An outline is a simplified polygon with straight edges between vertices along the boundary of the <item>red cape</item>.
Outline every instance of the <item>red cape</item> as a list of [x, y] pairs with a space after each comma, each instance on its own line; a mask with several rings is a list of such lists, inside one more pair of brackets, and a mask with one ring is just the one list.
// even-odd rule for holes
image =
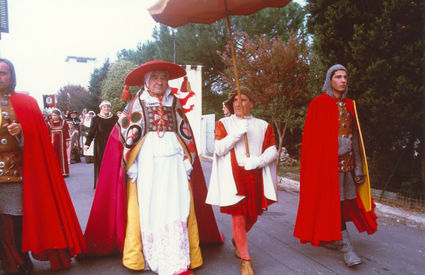
[[[326, 94], [322, 94], [314, 99], [309, 106], [304, 127], [301, 157], [300, 180], [300, 198], [294, 236], [300, 239], [303, 243], [310, 242], [314, 245], [321, 245], [327, 242], [341, 239], [341, 214], [338, 169], [338, 115], [337, 100]], [[373, 211], [366, 212], [358, 195], [356, 200], [345, 200], [343, 208], [344, 216], [346, 221], [353, 221], [360, 232], [366, 231], [371, 234], [377, 231], [376, 216]], [[347, 97], [344, 101], [353, 118], [355, 119], [353, 102]]]
[[35, 256], [40, 259], [47, 259], [48, 250], [67, 249], [71, 256], [82, 253], [86, 247], [80, 226], [71, 200], [54, 150], [49, 137], [48, 131], [41, 112], [35, 99], [25, 94], [14, 93], [9, 97], [23, 132], [24, 140], [23, 210], [23, 226], [22, 251], [32, 251]]
[[[125, 168], [123, 167], [122, 158], [123, 147], [120, 141], [118, 128], [115, 126], [111, 132], [105, 151], [101, 167], [97, 186], [87, 226], [84, 234], [88, 248], [87, 256], [104, 255], [118, 253], [122, 253], [124, 244], [126, 223], [127, 205], [126, 185], [125, 181], [126, 175]], [[205, 180], [198, 156], [196, 157], [193, 168], [190, 181], [194, 202], [200, 240], [201, 243], [223, 243], [222, 237], [218, 229], [211, 206], [205, 203], [207, 191]]]

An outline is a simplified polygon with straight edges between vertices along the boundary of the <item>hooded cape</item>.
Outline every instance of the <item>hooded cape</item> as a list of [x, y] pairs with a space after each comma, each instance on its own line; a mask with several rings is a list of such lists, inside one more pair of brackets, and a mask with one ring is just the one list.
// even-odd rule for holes
[[[113, 129], [109, 137], [101, 167], [99, 178], [87, 226], [84, 234], [88, 248], [87, 256], [105, 255], [123, 252], [124, 243], [126, 231], [127, 211], [126, 168], [132, 162], [129, 158], [129, 152], [136, 148], [137, 143], [143, 142], [144, 134], [140, 135], [131, 146], [127, 145], [128, 140], [120, 136], [120, 123], [123, 119], [121, 117], [119, 121]], [[194, 138], [189, 138], [189, 143], [183, 142], [186, 146], [185, 151], [190, 152], [193, 169], [190, 176], [190, 184], [194, 203], [200, 243], [222, 243], [223, 239], [218, 229], [211, 206], [206, 204], [205, 200], [207, 193], [206, 185], [199, 157], [196, 152], [196, 147], [194, 142]], [[138, 100], [138, 95], [129, 104], [127, 108], [133, 109]], [[176, 114], [181, 116], [180, 120], [187, 121], [182, 110]], [[181, 127], [191, 132], [190, 125], [189, 128]], [[139, 124], [143, 127], [143, 118]], [[180, 140], [186, 140], [180, 134]], [[143, 129], [142, 133], [146, 133]], [[188, 135], [193, 137], [193, 134]]]
[[82, 253], [86, 247], [79, 223], [71, 200], [54, 150], [49, 137], [48, 131], [41, 112], [35, 99], [28, 95], [17, 93], [12, 93], [10, 100], [22, 129], [24, 140], [23, 211], [23, 226], [22, 251], [32, 251], [33, 255], [38, 259], [46, 260], [53, 250], [67, 250], [71, 256]]
[[[325, 93], [313, 99], [308, 109], [304, 128], [302, 144], [300, 176], [300, 199], [294, 235], [304, 243], [309, 242], [316, 246], [332, 241], [341, 239], [341, 213], [339, 188], [338, 165], [338, 123], [337, 100]], [[343, 213], [346, 221], [353, 221], [359, 232], [367, 231], [370, 235], [377, 231], [376, 216], [371, 208], [366, 211], [359, 194], [356, 200], [344, 200]], [[344, 101], [354, 120], [356, 118], [353, 101], [345, 97]], [[357, 121], [355, 123], [357, 129]]]

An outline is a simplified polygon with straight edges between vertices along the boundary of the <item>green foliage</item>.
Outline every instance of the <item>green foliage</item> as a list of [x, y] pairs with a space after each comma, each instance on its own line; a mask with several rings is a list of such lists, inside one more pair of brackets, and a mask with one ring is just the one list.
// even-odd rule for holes
[[159, 55], [159, 50], [155, 42], [149, 41], [143, 44], [138, 44], [136, 50], [126, 49], [121, 50], [117, 55], [119, 61], [120, 60], [127, 60], [139, 65], [156, 59], [155, 58]]
[[57, 95], [57, 105], [56, 103], [57, 108], [63, 112], [67, 110], [74, 111], [74, 110], [81, 114], [82, 109], [87, 108], [86, 101], [90, 94], [87, 89], [79, 85], [66, 85], [68, 86], [61, 87]]
[[[134, 63], [126, 60], [122, 60], [112, 64], [107, 73], [106, 78], [102, 81], [101, 85], [102, 95], [102, 99], [110, 101], [112, 105], [111, 111], [114, 113], [118, 111], [122, 111], [126, 105], [125, 101], [121, 100], [121, 96], [124, 86], [124, 80], [127, 74], [131, 71], [138, 66]], [[130, 91], [134, 95], [137, 88], [135, 87], [130, 87]]]
[[234, 16], [231, 18], [232, 24], [232, 28], [235, 33], [242, 32], [248, 33], [252, 37], [259, 35], [262, 36], [266, 35], [272, 37], [280, 36], [285, 41], [289, 39], [291, 32], [297, 31], [298, 36], [304, 38], [306, 30], [304, 26], [305, 12], [303, 8], [298, 4], [293, 1], [283, 8], [278, 9], [276, 8], [267, 8], [261, 11], [248, 16]]
[[97, 114], [98, 106], [101, 101], [101, 85], [102, 81], [106, 78], [107, 73], [110, 66], [110, 62], [108, 58], [101, 67], [94, 70], [91, 76], [89, 84], [89, 91], [90, 95], [87, 100], [86, 105], [87, 109], [95, 111]]
[[[337, 1], [323, 0], [310, 0], [306, 8], [310, 14], [307, 25], [308, 29], [314, 36], [314, 49], [324, 69], [336, 63], [345, 64], [349, 71], [349, 92], [351, 97], [357, 100], [361, 125], [363, 130], [374, 186], [380, 186], [385, 182], [392, 169], [396, 168], [394, 164], [398, 156], [403, 152], [404, 158], [389, 186], [393, 189], [401, 188], [401, 182], [417, 182], [420, 174], [420, 163], [424, 153], [412, 144], [424, 145], [424, 97], [425, 91], [423, 65], [425, 61], [423, 38], [424, 1], [398, 0], [356, 1], [342, 0]], [[412, 172], [406, 166], [419, 168]]]
[[[221, 93], [226, 88], [226, 84], [222, 80], [220, 75], [224, 70], [224, 62], [217, 56], [217, 51], [223, 52], [229, 42], [228, 29], [226, 21], [227, 20], [223, 19], [210, 25], [196, 24], [188, 24], [174, 29], [161, 24], [153, 31], [153, 40], [137, 46], [136, 50], [123, 50], [118, 53], [119, 60], [129, 60], [139, 65], [152, 60], [162, 60], [179, 64], [203, 65], [203, 113], [214, 113], [220, 116], [222, 115], [221, 104], [227, 97]], [[250, 36], [259, 35], [280, 36], [287, 40], [290, 30], [296, 30], [300, 35], [304, 35], [304, 21], [305, 15], [301, 6], [296, 3], [291, 3], [283, 8], [267, 8], [249, 16], [231, 16], [231, 22], [233, 34], [243, 31], [247, 32]]]

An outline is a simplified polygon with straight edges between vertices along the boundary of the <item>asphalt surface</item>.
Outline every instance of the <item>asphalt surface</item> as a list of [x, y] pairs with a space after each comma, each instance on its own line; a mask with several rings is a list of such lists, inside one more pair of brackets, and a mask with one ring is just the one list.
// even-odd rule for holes
[[[292, 235], [296, 216], [299, 193], [290, 191], [279, 191], [279, 203], [273, 205], [263, 215], [248, 234], [248, 240], [250, 253], [253, 259], [255, 275], [295, 274], [425, 274], [425, 231], [421, 227], [399, 223], [392, 218], [384, 217], [378, 217], [378, 232], [373, 235], [358, 232], [352, 224], [348, 222], [348, 227], [353, 245], [357, 253], [362, 259], [364, 263], [355, 268], [347, 268], [344, 264], [341, 253], [337, 251], [300, 244]], [[196, 275], [229, 275], [240, 274], [240, 262], [234, 255], [234, 251], [231, 241], [231, 218], [227, 215], [219, 213], [218, 208], [214, 208], [217, 222], [220, 230], [224, 236], [226, 242], [222, 245], [201, 246], [204, 263], [202, 267], [194, 271]], [[70, 165], [70, 176], [66, 179], [67, 185], [83, 231], [87, 222], [94, 193], [93, 186], [93, 165], [84, 163]], [[150, 275], [155, 273], [148, 271], [133, 272], [123, 267], [119, 255], [105, 257], [93, 258], [86, 260], [74, 260], [70, 269], [57, 272], [50, 271], [49, 263], [34, 261], [35, 267], [34, 274], [133, 274], [137, 273]], [[210, 162], [203, 162], [204, 173], [208, 183], [211, 166]]]

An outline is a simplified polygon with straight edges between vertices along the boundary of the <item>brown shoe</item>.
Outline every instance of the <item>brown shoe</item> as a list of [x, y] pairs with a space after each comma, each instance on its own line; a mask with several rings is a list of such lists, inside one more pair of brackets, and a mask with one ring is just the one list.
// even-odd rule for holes
[[254, 275], [253, 267], [252, 265], [252, 261], [250, 260], [246, 260], [242, 259], [241, 268], [241, 275]]
[[235, 248], [235, 256], [240, 259], [241, 259], [240, 253], [235, 243], [234, 237], [233, 239], [232, 237], [232, 243]]

